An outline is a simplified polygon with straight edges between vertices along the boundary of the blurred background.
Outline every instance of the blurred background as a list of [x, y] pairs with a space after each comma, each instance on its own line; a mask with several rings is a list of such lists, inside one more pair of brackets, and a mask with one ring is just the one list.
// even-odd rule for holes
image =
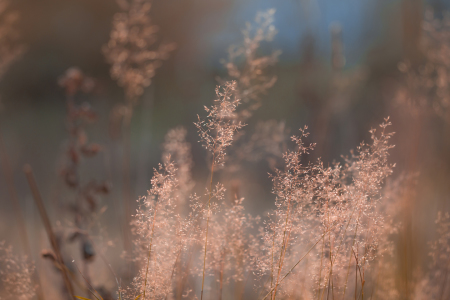
[[[371, 140], [368, 131], [390, 116], [395, 133], [391, 161], [397, 164], [394, 177], [404, 173], [418, 172], [418, 183], [409, 199], [410, 214], [406, 219], [410, 237], [398, 242], [415, 244], [407, 255], [414, 265], [426, 265], [426, 242], [434, 237], [434, 221], [437, 211], [450, 211], [450, 124], [448, 119], [424, 109], [414, 113], [396, 101], [399, 89], [405, 85], [405, 74], [399, 70], [399, 63], [407, 61], [414, 68], [420, 68], [426, 58], [422, 45], [424, 34], [422, 24], [427, 10], [433, 10], [435, 18], [443, 18], [450, 5], [449, 1], [393, 0], [287, 0], [283, 1], [269, 0], [155, 0], [151, 11], [152, 21], [160, 27], [160, 34], [164, 40], [176, 43], [177, 48], [157, 71], [151, 86], [145, 90], [136, 107], [131, 124], [131, 187], [133, 199], [146, 194], [154, 168], [160, 162], [165, 133], [172, 128], [182, 125], [187, 129], [194, 160], [194, 178], [202, 178], [208, 174], [205, 155], [193, 124], [198, 115], [205, 116], [203, 105], [210, 105], [215, 97], [216, 78], [227, 73], [220, 60], [226, 58], [229, 45], [241, 43], [244, 24], [253, 20], [257, 12], [275, 8], [274, 24], [278, 32], [272, 43], [265, 43], [260, 51], [282, 50], [278, 63], [270, 72], [277, 76], [277, 82], [262, 99], [262, 105], [247, 122], [246, 130], [251, 131], [259, 121], [282, 120], [291, 134], [307, 124], [311, 133], [308, 141], [317, 143], [316, 151], [310, 155], [311, 160], [321, 157], [325, 164], [340, 160], [363, 141]], [[124, 92], [110, 76], [110, 68], [101, 49], [108, 42], [113, 16], [120, 9], [113, 0], [14, 0], [8, 9], [18, 13], [17, 28], [24, 51], [5, 72], [0, 82], [0, 127], [30, 238], [31, 249], [41, 249], [47, 246], [47, 239], [22, 170], [25, 163], [31, 164], [52, 221], [63, 228], [70, 218], [61, 213], [66, 202], [64, 185], [58, 174], [67, 139], [65, 91], [58, 84], [58, 79], [69, 67], [77, 67], [96, 82], [93, 93], [84, 97], [98, 114], [98, 120], [87, 128], [90, 140], [102, 145], [103, 151], [79, 169], [85, 178], [103, 178], [110, 182], [112, 192], [101, 200], [107, 210], [100, 218], [111, 245], [107, 257], [117, 257], [123, 249], [118, 234], [123, 210], [121, 196], [121, 157], [123, 150], [121, 139], [112, 139], [108, 133], [110, 112], [115, 105], [124, 101]], [[236, 179], [243, 181], [241, 194], [250, 213], [257, 215], [273, 207], [274, 197], [271, 193], [271, 181], [266, 174], [272, 170], [266, 161], [246, 164]], [[5, 176], [0, 173], [0, 240], [5, 240], [21, 252], [20, 239]], [[34, 259], [40, 264], [37, 250]]]

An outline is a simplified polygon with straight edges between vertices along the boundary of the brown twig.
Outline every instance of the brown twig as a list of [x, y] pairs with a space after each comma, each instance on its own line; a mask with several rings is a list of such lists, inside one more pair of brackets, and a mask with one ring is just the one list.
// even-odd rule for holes
[[[283, 282], [286, 277], [291, 274], [295, 267], [303, 261], [303, 260], [315, 247], [325, 236], [328, 232], [327, 230], [308, 250], [289, 270], [281, 279], [279, 282], [279, 285]], [[275, 287], [268, 292], [262, 300], [264, 300], [274, 291]], [[331, 228], [328, 230], [331, 231]]]
[[[11, 203], [13, 204], [15, 216], [17, 221], [18, 227], [20, 234], [21, 241], [26, 252], [28, 257], [32, 258], [32, 253], [26, 228], [25, 221], [20, 204], [20, 202], [14, 181], [14, 177], [12, 169], [3, 139], [0, 127], [0, 156], [2, 168], [7, 185], [10, 196]], [[37, 293], [38, 299], [43, 300], [44, 296], [41, 289], [42, 287], [38, 273], [36, 272], [37, 276], [33, 276], [33, 279], [38, 286]]]
[[20, 203], [17, 192], [14, 182], [14, 177], [13, 173], [2, 137], [2, 133], [0, 131], [0, 154], [2, 169], [7, 185], [9, 195], [10, 193], [11, 202], [13, 205], [16, 218], [20, 235], [21, 241], [28, 255], [31, 255], [31, 248], [29, 242], [25, 224], [25, 220], [20, 206]]
[[75, 299], [72, 285], [66, 272], [65, 265], [62, 259], [62, 257], [56, 237], [54, 233], [48, 216], [41, 196], [39, 191], [30, 165], [24, 165], [24, 171], [36, 204], [37, 206], [42, 220], [52, 247], [57, 259], [58, 263], [62, 266], [61, 271], [62, 276], [66, 287], [68, 292], [73, 299]]
[[208, 208], [206, 225], [205, 242], [204, 250], [203, 265], [202, 287], [201, 292], [201, 300], [203, 300], [204, 284], [205, 278], [206, 260], [207, 252], [208, 232], [209, 223], [211, 211], [212, 188], [212, 187], [214, 171], [215, 157], [215, 153], [216, 149], [214, 149], [211, 167], [211, 174], [210, 178], [209, 191]]

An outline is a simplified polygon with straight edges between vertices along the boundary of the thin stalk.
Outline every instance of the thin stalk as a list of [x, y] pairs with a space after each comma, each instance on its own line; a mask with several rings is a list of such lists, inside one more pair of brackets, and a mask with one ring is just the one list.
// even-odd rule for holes
[[[274, 230], [273, 238], [272, 249], [272, 253], [271, 270], [271, 274], [270, 281], [271, 279], [270, 287], [272, 290], [273, 284], [273, 275], [274, 259], [274, 249], [275, 243], [276, 231]], [[271, 299], [273, 298], [273, 294], [271, 294]]]
[[239, 295], [238, 300], [242, 300], [243, 297], [245, 292], [245, 287], [249, 277], [251, 274], [251, 272], [248, 272], [246, 277], [245, 278], [242, 289], [241, 293]]
[[[172, 280], [175, 273], [176, 266], [178, 262], [178, 260], [180, 256], [182, 251], [182, 247], [180, 247], [180, 249], [178, 253], [172, 269], [171, 276], [169, 281], [170, 285], [172, 284]], [[168, 294], [169, 296], [170, 291], [168, 291], [164, 299], [167, 300]]]
[[328, 278], [327, 296], [327, 300], [328, 300], [330, 291], [331, 277], [330, 275]]
[[95, 242], [94, 241], [91, 237], [87, 236], [87, 237], [91, 243], [96, 253], [98, 253], [101, 259], [108, 268], [114, 277], [118, 288], [119, 300], [121, 300], [122, 299], [121, 294], [122, 290], [121, 285], [119, 282], [118, 278], [111, 265], [107, 260], [106, 258], [100, 249], [95, 246]]
[[225, 255], [226, 251], [224, 249], [223, 251], [223, 255], [221, 263], [220, 275], [219, 284], [219, 300], [222, 300], [223, 285], [224, 269], [224, 265]]
[[356, 260], [355, 267], [355, 298], [354, 296], [355, 300], [358, 300], [356, 299], [357, 291], [357, 277], [358, 279], [357, 274], [357, 268], [358, 264]]
[[146, 272], [144, 285], [143, 294], [143, 300], [145, 300], [146, 294], [146, 290], [148, 275], [150, 261], [151, 255], [152, 243], [154, 235], [154, 230], [156, 221], [156, 217], [159, 201], [155, 204], [155, 209], [153, 218], [152, 223], [152, 229], [150, 238], [149, 251], [148, 249], [147, 261]]
[[196, 250], [197, 249], [191, 249], [185, 270], [184, 275], [179, 281], [178, 286], [177, 296], [177, 300], [181, 300], [182, 298], [182, 294], [185, 286], [188, 280], [189, 273], [190, 267], [192, 263], [193, 259], [193, 255]]
[[56, 237], [54, 233], [48, 216], [41, 196], [39, 191], [30, 165], [25, 165], [24, 170], [27, 179], [35, 201], [39, 211], [47, 233], [49, 239], [54, 252], [55, 252], [56, 258], [58, 262], [61, 266], [61, 273], [67, 290], [71, 297], [75, 299], [72, 285], [66, 272], [65, 266], [62, 257]]
[[[347, 273], [344, 287], [343, 298], [344, 300], [345, 296], [348, 279], [350, 269], [352, 253], [355, 242], [359, 224], [359, 216], [358, 216], [356, 225], [354, 237], [353, 236], [352, 246], [350, 251], [349, 264], [347, 269]], [[361, 214], [361, 211], [360, 212]]]
[[[364, 298], [364, 294], [363, 291], [365, 282], [363, 274], [359, 265], [357, 256], [354, 250], [352, 249], [353, 254], [354, 254], [356, 265], [356, 282], [357, 280], [357, 279], [358, 269], [359, 271], [361, 283], [361, 292], [360, 296], [362, 296], [362, 300]], [[356, 300], [357, 283], [355, 286], [355, 298]], [[358, 298], [359, 300], [359, 297]]]
[[[66, 98], [66, 102], [67, 118], [66, 123], [68, 134], [69, 132], [70, 149], [75, 149], [77, 146], [77, 141], [79, 138], [79, 133], [82, 129], [82, 125], [77, 122], [78, 114], [77, 109], [75, 105], [74, 95], [70, 93], [67, 93]], [[76, 211], [74, 223], [78, 230], [82, 230], [83, 218], [82, 209], [81, 209], [84, 196], [83, 193], [83, 189], [78, 182], [76, 185], [75, 211]], [[82, 274], [85, 281], [90, 285], [91, 282], [89, 274], [89, 268], [88, 263], [84, 258], [82, 261], [84, 275]], [[87, 230], [85, 236], [89, 236], [88, 232]], [[75, 165], [78, 169], [78, 163], [75, 163]], [[77, 173], [79, 172], [75, 171]]]
[[323, 264], [324, 250], [324, 246], [325, 242], [323, 238], [322, 242], [321, 259], [319, 271], [319, 275], [318, 288], [318, 300], [320, 300], [321, 294], [321, 285], [320, 287], [321, 281], [321, 273]]
[[[355, 207], [352, 212], [346, 226], [342, 236], [342, 238], [337, 249], [336, 253], [340, 253], [339, 252], [345, 238], [345, 235], [349, 226], [354, 213], [357, 207], [355, 205]], [[332, 259], [332, 264], [333, 266], [337, 258], [337, 254], [336, 254], [333, 260]], [[330, 268], [329, 279], [331, 276], [332, 268]], [[347, 281], [348, 279], [348, 272], [347, 274]], [[322, 297], [323, 299], [323, 295], [322, 293]], [[333, 293], [333, 297], [334, 299], [334, 295]], [[344, 295], [345, 297], [345, 294]]]
[[449, 270], [448, 266], [450, 262], [450, 256], [448, 260], [447, 260], [445, 273], [443, 281], [440, 292], [440, 296], [439, 299], [442, 300], [444, 295], [445, 289], [447, 285], [446, 283], [447, 283], [448, 276]]
[[208, 207], [207, 220], [206, 224], [205, 243], [204, 249], [203, 266], [202, 284], [201, 295], [201, 300], [203, 300], [204, 285], [205, 275], [206, 259], [207, 251], [208, 231], [210, 215], [210, 210], [212, 194], [212, 186], [214, 170], [215, 160], [215, 153], [216, 149], [214, 149], [211, 167], [210, 185], [209, 190]]
[[[3, 139], [3, 138], [0, 126], [0, 157], [1, 161], [2, 169], [7, 185], [8, 189], [8, 193], [10, 194], [10, 199], [14, 209], [14, 213], [17, 221], [19, 232], [22, 244], [29, 258], [31, 259], [32, 253], [26, 228], [25, 218], [24, 218], [20, 204], [20, 202], [17, 191], [14, 181], [14, 177], [13, 172]], [[44, 300], [44, 296], [41, 289], [42, 287], [39, 275], [37, 271], [33, 276], [33, 280], [38, 287], [37, 292], [37, 296], [39, 300]]]
[[[330, 259], [330, 270], [328, 274], [328, 278], [324, 281], [324, 283], [328, 282], [328, 285], [327, 292], [328, 290], [327, 297], [328, 300], [330, 281], [332, 273], [332, 269], [333, 263], [331, 254], [331, 230], [328, 230], [329, 234], [329, 239], [330, 249], [329, 253]], [[325, 292], [325, 287], [322, 294], [320, 285], [321, 279], [321, 273], [323, 262], [322, 264], [324, 252], [324, 248], [325, 240], [324, 242], [325, 236], [323, 240], [321, 259], [321, 262], [319, 274], [319, 282], [318, 299], [323, 299]], [[328, 224], [330, 224], [330, 218], [329, 207], [327, 204], [327, 212]]]
[[[74, 264], [78, 271], [85, 281], [86, 285], [86, 290], [90, 292], [96, 299], [100, 299], [103, 300], [103, 299], [96, 289], [92, 286], [88, 280], [89, 279], [85, 277], [76, 264]], [[99, 297], [96, 296], [98, 295]]]
[[285, 251], [287, 246], [286, 243], [286, 233], [289, 219], [290, 207], [291, 197], [288, 198], [288, 203], [286, 215], [285, 225], [283, 237], [283, 241], [282, 248], [280, 252], [279, 265], [277, 279], [274, 290], [274, 294], [273, 299], [275, 299], [278, 285], [279, 283], [279, 279], [281, 272], [283, 256], [283, 251]]
[[[327, 300], [328, 300], [330, 288], [330, 285], [332, 281], [332, 274], [333, 266], [332, 251], [331, 234], [331, 230], [329, 233], [329, 241], [330, 247], [329, 251], [330, 265], [330, 271], [328, 277], [328, 285]], [[330, 219], [329, 206], [329, 202], [328, 204], [328, 224], [330, 224]]]
[[76, 274], [69, 269], [65, 265], [63, 266], [60, 265], [56, 262], [54, 262], [54, 266], [59, 270], [61, 270], [64, 268], [69, 277], [69, 278], [74, 284], [74, 285], [84, 292], [88, 293], [89, 292], [89, 288], [84, 284], [78, 280]]
[[[285, 256], [287, 249], [286, 249], [290, 239], [291, 232], [290, 230], [286, 239], [284, 252], [283, 255], [283, 262], [280, 267], [280, 271], [282, 269], [284, 261]], [[276, 296], [277, 289], [275, 289], [274, 294], [274, 300]]]
[[[280, 285], [282, 283], [287, 276], [291, 274], [295, 267], [308, 255], [323, 238], [328, 232], [325, 232], [309, 249], [294, 265], [281, 279], [279, 282]], [[264, 300], [272, 293], [275, 288], [272, 288], [265, 296], [262, 300]]]
[[[324, 250], [324, 248], [325, 242], [323, 238], [322, 250], [321, 259], [321, 263], [319, 273], [319, 281], [318, 298], [319, 300], [323, 298], [325, 291], [325, 287], [322, 294], [321, 293], [321, 289], [320, 285], [321, 279], [321, 274], [323, 262]], [[330, 232], [329, 238], [330, 248], [330, 263], [332, 258], [331, 255], [331, 230]], [[332, 265], [330, 265], [330, 270], [329, 274], [328, 279], [324, 281], [324, 283], [329, 282], [329, 278], [331, 277], [332, 267]], [[327, 210], [328, 224], [329, 222], [329, 207], [327, 202]]]
[[31, 257], [31, 249], [25, 224], [25, 220], [20, 206], [20, 202], [17, 191], [15, 187], [13, 171], [12, 170], [3, 140], [3, 139], [0, 127], [0, 154], [2, 169], [7, 184], [8, 192], [10, 195], [10, 199], [13, 206], [18, 226], [21, 241], [28, 255]]

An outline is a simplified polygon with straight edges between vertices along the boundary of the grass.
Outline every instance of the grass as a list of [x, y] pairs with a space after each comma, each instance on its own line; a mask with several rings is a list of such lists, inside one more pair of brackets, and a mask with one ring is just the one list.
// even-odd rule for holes
[[[322, 161], [315, 149], [326, 147], [308, 141], [323, 140], [319, 135], [332, 124], [330, 109], [333, 103], [326, 103], [324, 123], [310, 133], [306, 125], [288, 139], [285, 121], [261, 121], [254, 129], [246, 124], [254, 122], [264, 99], [277, 80], [274, 71], [281, 51], [268, 49], [277, 32], [274, 26], [275, 9], [257, 13], [255, 20], [248, 23], [242, 32], [243, 41], [229, 48], [228, 57], [222, 61], [226, 74], [219, 78], [212, 103], [190, 128], [178, 127], [169, 131], [164, 141], [162, 162], [154, 168], [147, 194], [139, 198], [133, 213], [133, 179], [131, 129], [132, 117], [146, 88], [150, 86], [157, 70], [174, 54], [176, 44], [164, 42], [160, 30], [150, 18], [152, 3], [146, 0], [121, 1], [121, 11], [114, 16], [110, 38], [103, 50], [106, 59], [111, 65], [111, 76], [124, 90], [124, 101], [114, 107], [111, 116], [112, 128], [122, 128], [122, 164], [120, 190], [111, 189], [111, 184], [91, 175], [97, 154], [111, 150], [90, 140], [89, 129], [98, 118], [86, 95], [94, 90], [96, 82], [77, 68], [71, 68], [58, 80], [66, 96], [67, 142], [63, 148], [59, 179], [64, 185], [64, 223], [52, 221], [30, 165], [24, 166], [24, 173], [52, 250], [42, 250], [41, 257], [57, 267], [45, 273], [50, 278], [60, 277], [53, 285], [43, 284], [29, 258], [40, 251], [29, 246], [28, 220], [23, 216], [6, 145], [0, 134], [0, 157], [24, 249], [29, 257], [25, 258], [15, 254], [10, 247], [0, 244], [1, 296], [13, 299], [51, 298], [56, 294], [62, 299], [160, 299], [318, 299], [425, 299], [446, 299], [450, 256], [450, 215], [441, 212], [436, 219], [437, 238], [430, 243], [431, 267], [413, 278], [408, 270], [402, 283], [400, 265], [394, 255], [402, 249], [395, 243], [408, 225], [397, 222], [409, 213], [405, 206], [407, 192], [415, 188], [410, 179], [420, 157], [418, 151], [424, 130], [421, 116], [411, 128], [421, 134], [409, 143], [412, 148], [406, 176], [398, 176], [390, 156], [394, 148], [391, 118], [385, 118], [378, 127], [369, 130], [369, 142], [362, 142], [348, 155], [337, 161]], [[399, 65], [406, 78], [396, 98], [404, 108], [421, 104], [424, 97], [432, 103], [434, 118], [444, 118], [446, 87], [442, 82], [447, 66], [442, 50], [447, 46], [446, 23], [430, 28], [434, 23], [430, 21], [425, 28], [434, 46], [425, 57], [434, 71], [415, 70], [406, 62]], [[248, 201], [256, 201], [241, 175], [244, 169], [264, 160], [268, 162], [273, 204], [263, 216], [255, 216], [244, 207]], [[99, 223], [105, 210], [101, 199], [111, 197], [110, 192], [122, 199], [123, 217], [114, 219], [122, 228], [123, 254], [113, 259], [114, 268], [103, 254], [108, 249], [106, 231]], [[193, 154], [188, 133], [196, 128], [201, 145], [207, 151]], [[332, 87], [340, 97], [347, 92], [338, 85]], [[336, 76], [342, 76], [342, 66], [333, 66]], [[334, 33], [333, 40], [341, 48], [338, 34]], [[106, 278], [112, 275], [116, 286], [111, 285]], [[104, 269], [94, 263], [102, 258]], [[209, 171], [204, 177], [196, 168]]]

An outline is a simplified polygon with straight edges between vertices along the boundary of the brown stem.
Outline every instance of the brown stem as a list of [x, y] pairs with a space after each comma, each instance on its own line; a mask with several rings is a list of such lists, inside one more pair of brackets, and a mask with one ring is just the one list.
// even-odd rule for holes
[[355, 300], [356, 300], [357, 292], [357, 268], [358, 264], [356, 260], [355, 267], [355, 294], [354, 296]]
[[24, 165], [24, 171], [34, 199], [39, 211], [42, 220], [52, 247], [57, 259], [58, 263], [62, 266], [61, 271], [62, 276], [67, 290], [71, 297], [75, 299], [72, 285], [66, 272], [66, 268], [64, 263], [62, 257], [58, 243], [56, 237], [54, 233], [48, 216], [41, 196], [39, 191], [30, 165]]
[[222, 300], [223, 283], [224, 267], [225, 254], [225, 250], [223, 250], [223, 255], [221, 263], [220, 276], [220, 281], [219, 279], [220, 284], [219, 291], [219, 300]]
[[[14, 209], [14, 213], [17, 221], [19, 232], [22, 244], [29, 258], [33, 257], [26, 228], [25, 221], [20, 204], [20, 202], [14, 181], [14, 175], [6, 149], [3, 139], [2, 133], [0, 127], [0, 157], [1, 161], [2, 169], [7, 185], [8, 189], [8, 193], [10, 194], [10, 199]], [[38, 287], [37, 291], [37, 295], [38, 299], [43, 300], [44, 296], [42, 292], [42, 287], [39, 276], [38, 272], [36, 270], [36, 274], [32, 277]]]
[[154, 234], [155, 225], [156, 221], [156, 217], [159, 201], [155, 204], [155, 209], [153, 217], [152, 225], [152, 229], [151, 234], [149, 248], [147, 258], [147, 263], [145, 279], [144, 287], [143, 292], [143, 300], [145, 300], [146, 294], [146, 290], [148, 274], [150, 262], [152, 245]]
[[[275, 229], [273, 235], [272, 248], [272, 252], [271, 269], [271, 274], [270, 281], [271, 279], [270, 287], [272, 290], [273, 284], [273, 275], [274, 259], [274, 253], [275, 241], [276, 233]], [[273, 293], [271, 293], [271, 300], [273, 297]]]
[[319, 275], [318, 286], [318, 290], [317, 299], [320, 300], [321, 296], [321, 280], [323, 261], [324, 254], [324, 250], [325, 242], [323, 238], [322, 243], [321, 258], [320, 262]]
[[284, 254], [283, 252], [285, 252], [287, 247], [287, 242], [286, 235], [288, 223], [289, 219], [290, 207], [291, 198], [289, 197], [288, 201], [288, 205], [286, 214], [286, 218], [284, 231], [282, 248], [280, 254], [279, 262], [279, 266], [278, 270], [277, 279], [274, 290], [274, 294], [273, 299], [277, 298], [276, 297], [277, 290], [283, 262]]
[[361, 214], [361, 209], [357, 219], [356, 222], [355, 234], [354, 235], [352, 244], [350, 252], [349, 263], [347, 270], [347, 273], [344, 287], [343, 298], [344, 300], [345, 296], [348, 279], [350, 269], [352, 254], [353, 248], [355, 244], [356, 238], [357, 233], [359, 224], [359, 218]]
[[[172, 286], [172, 280], [175, 273], [176, 265], [177, 267], [178, 260], [181, 255], [182, 249], [183, 249], [181, 245], [179, 250], [175, 261], [172, 269], [171, 276], [169, 282], [170, 286]], [[166, 295], [165, 298], [165, 300], [167, 300], [168, 297], [170, 292], [170, 287], [169, 290]]]
[[210, 216], [210, 210], [212, 194], [212, 186], [214, 170], [215, 160], [215, 150], [214, 148], [211, 169], [211, 174], [210, 181], [209, 194], [208, 205], [207, 220], [206, 224], [205, 241], [204, 253], [203, 266], [202, 284], [201, 295], [201, 300], [203, 300], [204, 285], [205, 275], [206, 259], [207, 251], [208, 231]]
[[450, 262], [450, 256], [447, 260], [445, 273], [443, 281], [441, 288], [439, 300], [442, 300], [444, 295], [445, 289], [447, 285], [448, 274], [449, 272], [449, 268], [448, 266]]
[[[315, 247], [325, 236], [328, 232], [327, 230], [311, 247], [308, 250], [294, 265], [281, 279], [279, 282], [279, 284], [281, 284], [287, 276], [291, 274], [295, 267], [303, 261], [303, 260]], [[265, 296], [262, 300], [264, 300], [273, 292], [275, 288], [272, 288]]]
[[177, 299], [178, 300], [182, 299], [182, 294], [185, 286], [188, 280], [189, 272], [191, 264], [192, 264], [194, 252], [197, 250], [191, 249], [187, 264], [185, 270], [184, 275], [179, 282], [178, 286]]
[[247, 276], [245, 278], [242, 288], [241, 293], [240, 293], [238, 298], [236, 299], [238, 300], [242, 300], [245, 292], [245, 287], [249, 277], [251, 274], [251, 272], [247, 272]]
[[12, 170], [3, 140], [2, 134], [0, 130], [0, 154], [2, 169], [7, 184], [8, 192], [10, 195], [10, 199], [13, 206], [20, 234], [21, 241], [26, 252], [31, 258], [31, 249], [25, 224], [25, 220], [20, 206], [20, 201], [18, 197], [17, 191], [15, 187], [13, 171]]

